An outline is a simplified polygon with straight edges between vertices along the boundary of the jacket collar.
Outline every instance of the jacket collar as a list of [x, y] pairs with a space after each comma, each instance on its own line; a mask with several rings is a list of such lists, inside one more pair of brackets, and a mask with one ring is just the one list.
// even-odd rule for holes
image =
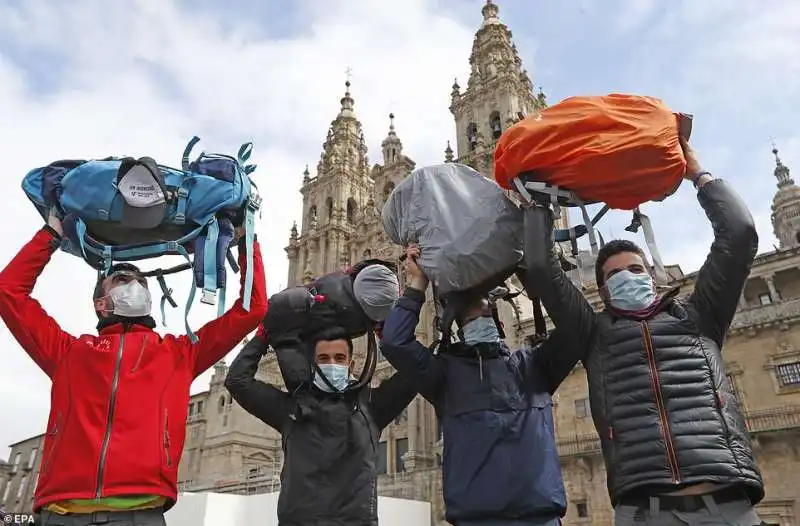
[[611, 305], [607, 305], [605, 310], [615, 319], [629, 319], [639, 321], [648, 320], [663, 311], [668, 310], [674, 302], [676, 297], [680, 291], [680, 286], [675, 286], [668, 289], [664, 294], [660, 295], [656, 301], [649, 307], [641, 311], [623, 311], [616, 309]]
[[98, 334], [103, 335], [119, 334], [126, 332], [141, 332], [152, 333], [155, 327], [155, 321], [149, 316], [147, 317], [130, 319], [120, 318], [114, 319], [114, 317], [105, 319], [100, 321], [97, 326]]
[[469, 345], [463, 342], [457, 342], [447, 346], [443, 353], [456, 357], [473, 358], [478, 356], [485, 359], [509, 356], [510, 352], [508, 346], [502, 339], [498, 342], [492, 343], [481, 343]]

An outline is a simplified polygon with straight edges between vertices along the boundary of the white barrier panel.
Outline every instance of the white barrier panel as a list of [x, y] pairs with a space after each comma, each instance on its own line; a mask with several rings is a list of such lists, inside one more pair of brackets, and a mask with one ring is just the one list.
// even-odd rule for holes
[[[277, 511], [278, 493], [261, 494], [248, 496], [212, 493], [181, 493], [176, 504], [166, 515], [167, 526], [217, 526], [223, 524], [227, 526], [278, 526]], [[384, 497], [378, 497], [378, 511], [380, 526], [431, 526], [431, 504], [426, 502]]]

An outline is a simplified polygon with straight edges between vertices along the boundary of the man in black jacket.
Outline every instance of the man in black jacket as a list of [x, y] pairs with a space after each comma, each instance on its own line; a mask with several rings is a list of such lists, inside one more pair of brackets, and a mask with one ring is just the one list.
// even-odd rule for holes
[[709, 256], [698, 273], [694, 290], [686, 302], [676, 300], [676, 288], [659, 296], [641, 249], [629, 241], [615, 240], [601, 248], [595, 267], [596, 279], [606, 310], [597, 314], [557, 263], [552, 234], [552, 214], [548, 207], [534, 206], [525, 213], [525, 259], [544, 306], [557, 328], [573, 332], [579, 339], [588, 378], [592, 416], [601, 440], [607, 471], [607, 483], [618, 526], [642, 523], [663, 526], [694, 524], [752, 526], [760, 523], [752, 506], [764, 498], [764, 488], [741, 411], [725, 373], [721, 350], [759, 244], [753, 220], [744, 203], [725, 181], [713, 179], [709, 172], [702, 171], [691, 148], [684, 142], [688, 178], [698, 189], [698, 199], [714, 229], [714, 239]]
[[281, 433], [284, 458], [278, 507], [279, 526], [377, 526], [377, 449], [381, 432], [413, 399], [417, 393], [396, 374], [375, 388], [347, 389], [352, 377], [353, 345], [343, 329], [334, 327], [321, 332], [309, 344], [313, 346], [317, 366], [313, 385], [299, 388], [290, 394], [274, 386], [255, 379], [259, 363], [267, 348], [262, 330], [247, 344], [231, 365], [224, 384], [235, 400], [248, 412]]

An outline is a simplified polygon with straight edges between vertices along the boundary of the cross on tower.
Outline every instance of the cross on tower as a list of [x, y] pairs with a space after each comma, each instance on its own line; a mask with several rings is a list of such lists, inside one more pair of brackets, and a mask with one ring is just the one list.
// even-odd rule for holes
[[349, 82], [350, 82], [352, 75], [352, 68], [348, 66], [345, 71], [346, 75], [346, 81]]

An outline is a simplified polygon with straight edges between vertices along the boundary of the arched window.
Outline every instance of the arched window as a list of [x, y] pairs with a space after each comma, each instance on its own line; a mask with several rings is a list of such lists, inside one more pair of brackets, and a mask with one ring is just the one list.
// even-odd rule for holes
[[346, 212], [347, 222], [351, 224], [354, 224], [356, 220], [357, 210], [358, 210], [356, 201], [351, 197], [347, 202]]
[[395, 188], [395, 184], [393, 182], [389, 181], [384, 185], [383, 192], [383, 202], [386, 202], [391, 194]]
[[502, 126], [499, 112], [495, 111], [490, 115], [490, 128], [492, 132], [492, 136], [494, 140], [499, 139], [502, 133]]
[[218, 407], [218, 413], [222, 413], [224, 411], [226, 403], [226, 399], [224, 395], [223, 395], [219, 398]]
[[467, 126], [467, 137], [470, 150], [474, 150], [477, 145], [477, 137], [478, 129], [476, 123], [469, 123]]
[[371, 250], [368, 249], [364, 251], [362, 257], [364, 258], [362, 259], [367, 259], [371, 258]]
[[314, 223], [316, 221], [317, 217], [317, 208], [314, 204], [309, 208], [308, 217], [308, 224], [310, 225]]
[[330, 222], [333, 218], [333, 213], [334, 203], [332, 198], [328, 197], [325, 204], [326, 208], [326, 221]]

